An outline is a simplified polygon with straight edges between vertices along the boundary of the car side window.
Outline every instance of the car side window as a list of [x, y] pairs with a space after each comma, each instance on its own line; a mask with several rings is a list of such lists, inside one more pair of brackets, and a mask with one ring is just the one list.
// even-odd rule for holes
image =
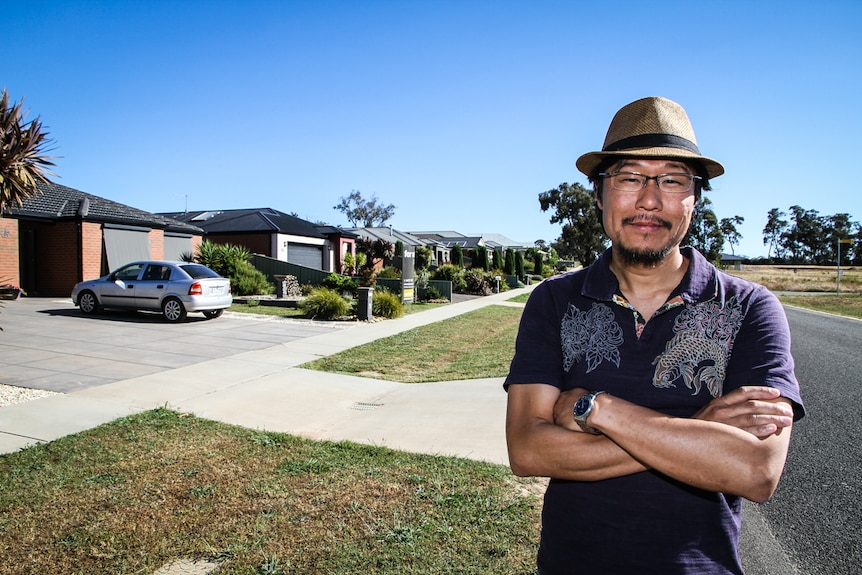
[[116, 280], [121, 280], [125, 281], [136, 280], [140, 272], [142, 265], [132, 265], [121, 269], [116, 272], [115, 277]]
[[156, 281], [169, 280], [171, 271], [168, 266], [149, 264], [141, 280]]

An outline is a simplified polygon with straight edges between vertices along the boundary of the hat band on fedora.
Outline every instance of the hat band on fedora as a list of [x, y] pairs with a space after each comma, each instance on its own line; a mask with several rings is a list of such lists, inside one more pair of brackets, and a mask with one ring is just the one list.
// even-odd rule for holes
[[688, 139], [678, 136], [670, 134], [642, 134], [628, 137], [605, 146], [603, 151], [610, 152], [632, 149], [655, 147], [666, 147], [682, 149], [686, 150], [695, 154], [700, 155], [699, 149], [697, 145]]

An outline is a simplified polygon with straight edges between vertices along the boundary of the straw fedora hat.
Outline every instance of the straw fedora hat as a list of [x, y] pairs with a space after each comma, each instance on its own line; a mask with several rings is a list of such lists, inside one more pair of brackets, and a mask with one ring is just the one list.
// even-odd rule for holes
[[633, 102], [620, 109], [614, 117], [608, 130], [602, 151], [586, 153], [577, 159], [576, 166], [580, 171], [589, 177], [599, 164], [607, 158], [623, 158], [627, 157], [696, 160], [701, 163], [711, 179], [724, 173], [724, 167], [715, 160], [702, 156], [697, 145], [694, 132], [686, 112], [679, 104], [662, 97], [648, 97]]

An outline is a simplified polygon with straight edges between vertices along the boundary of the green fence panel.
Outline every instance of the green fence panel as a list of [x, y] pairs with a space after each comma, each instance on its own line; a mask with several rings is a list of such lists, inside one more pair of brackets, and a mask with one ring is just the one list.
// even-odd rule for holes
[[295, 277], [300, 285], [320, 285], [330, 272], [328, 272], [287, 262], [273, 258], [256, 254], [252, 254], [251, 264], [264, 274], [271, 283], [276, 283], [274, 275], [291, 275]]
[[[447, 299], [451, 302], [452, 301], [453, 285], [451, 281], [443, 280], [429, 280], [428, 287], [434, 287], [440, 293], [441, 297]], [[426, 298], [427, 288], [417, 287], [417, 295], [420, 301], [421, 300]]]

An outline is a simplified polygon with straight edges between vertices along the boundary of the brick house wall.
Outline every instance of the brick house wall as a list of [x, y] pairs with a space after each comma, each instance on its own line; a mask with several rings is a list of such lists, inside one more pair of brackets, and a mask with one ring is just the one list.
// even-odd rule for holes
[[10, 283], [20, 287], [19, 250], [19, 228], [17, 220], [0, 217], [0, 284]]
[[81, 273], [79, 277], [79, 281], [83, 281], [98, 278], [107, 273], [105, 257], [103, 247], [102, 225], [97, 223], [87, 222], [82, 222], [81, 231]]
[[156, 260], [160, 260], [164, 259], [164, 231], [160, 229], [151, 229], [148, 234], [148, 238], [150, 253], [150, 259]]

